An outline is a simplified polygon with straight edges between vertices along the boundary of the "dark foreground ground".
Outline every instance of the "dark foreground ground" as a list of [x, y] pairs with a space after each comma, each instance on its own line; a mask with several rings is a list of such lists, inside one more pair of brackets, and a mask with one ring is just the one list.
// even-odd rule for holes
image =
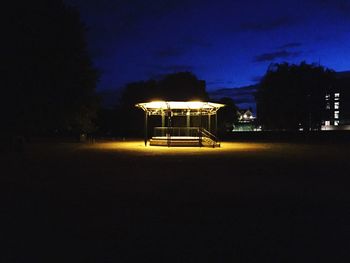
[[221, 149], [198, 149], [192, 148], [178, 149], [143, 147], [141, 142], [120, 142], [116, 143], [99, 143], [87, 145], [68, 143], [34, 143], [26, 145], [23, 152], [2, 153], [2, 170], [0, 178], [1, 202], [0, 212], [1, 234], [0, 262], [189, 262], [348, 262], [350, 258], [350, 144], [332, 143], [325, 144], [247, 143], [223, 143]]

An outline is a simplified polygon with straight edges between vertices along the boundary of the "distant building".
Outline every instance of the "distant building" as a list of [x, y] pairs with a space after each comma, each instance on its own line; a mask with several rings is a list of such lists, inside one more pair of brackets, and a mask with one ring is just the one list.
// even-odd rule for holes
[[238, 110], [238, 120], [242, 123], [250, 123], [255, 120], [255, 117], [254, 117], [252, 112], [251, 109], [245, 109], [241, 110]]
[[327, 91], [325, 95], [325, 113], [324, 118], [321, 129], [324, 130], [350, 130], [350, 72], [341, 72], [337, 74], [337, 79], [336, 84]]
[[242, 110], [238, 110], [237, 115], [238, 113], [238, 123], [234, 125], [233, 131], [254, 131], [258, 130], [256, 128], [255, 121], [256, 117], [253, 114], [252, 110], [250, 109], [240, 109]]

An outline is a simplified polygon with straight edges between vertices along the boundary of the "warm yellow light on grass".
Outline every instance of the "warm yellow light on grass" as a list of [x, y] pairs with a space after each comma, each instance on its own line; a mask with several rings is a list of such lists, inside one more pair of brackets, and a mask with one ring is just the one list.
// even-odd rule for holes
[[175, 147], [153, 146], [149, 146], [145, 147], [143, 141], [115, 141], [113, 142], [102, 142], [84, 146], [85, 150], [86, 149], [101, 151], [108, 151], [117, 153], [122, 154], [143, 155], [186, 155], [217, 155], [235, 153], [250, 152], [261, 151], [265, 150], [269, 148], [266, 144], [258, 143], [251, 143], [229, 142], [222, 142], [220, 148], [198, 147]]

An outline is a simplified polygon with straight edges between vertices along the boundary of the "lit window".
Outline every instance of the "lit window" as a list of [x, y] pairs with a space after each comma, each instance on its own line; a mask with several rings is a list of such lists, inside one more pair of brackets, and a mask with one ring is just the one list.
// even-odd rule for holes
[[330, 109], [330, 103], [328, 101], [326, 104], [326, 109]]
[[339, 118], [339, 111], [334, 111], [334, 118], [337, 119]]
[[335, 100], [339, 100], [340, 94], [341, 93], [334, 93], [334, 98]]
[[339, 102], [335, 102], [334, 105], [334, 109], [339, 109]]
[[328, 120], [329, 121], [325, 121], [325, 126], [330, 126], [330, 121]]
[[330, 98], [330, 94], [326, 94], [325, 97], [326, 100], [329, 100]]
[[339, 121], [337, 120], [335, 120], [334, 123], [335, 126], [338, 126], [339, 125]]

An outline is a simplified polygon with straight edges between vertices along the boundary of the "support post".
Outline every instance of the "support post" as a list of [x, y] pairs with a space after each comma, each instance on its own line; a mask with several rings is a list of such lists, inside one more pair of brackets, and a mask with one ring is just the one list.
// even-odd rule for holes
[[162, 109], [161, 114], [161, 126], [162, 124], [161, 136], [165, 136], [166, 135], [165, 122], [165, 113]]
[[188, 110], [186, 114], [186, 128], [187, 126], [186, 136], [190, 136], [190, 128], [189, 130], [190, 124], [190, 110]]
[[199, 113], [200, 115], [200, 119], [199, 123], [200, 121], [199, 125], [200, 123], [199, 128], [199, 136], [198, 134], [199, 138], [199, 146], [202, 147], [202, 110], [201, 108]]
[[215, 135], [216, 137], [218, 132], [217, 131], [217, 111], [215, 114]]
[[144, 143], [146, 147], [147, 146], [148, 136], [148, 113], [146, 109], [145, 113], [145, 117], [144, 130], [144, 137], [145, 135], [144, 139]]
[[208, 119], [208, 131], [211, 132], [211, 116], [209, 112]]
[[163, 110], [162, 109], [161, 115], [162, 127], [165, 127], [165, 114]]
[[171, 122], [172, 118], [171, 120], [172, 112], [170, 111], [168, 111], [168, 122], [167, 137], [167, 143], [168, 147], [170, 147], [171, 139], [171, 128], [172, 124]]
[[188, 129], [190, 126], [190, 111], [187, 111], [186, 118], [186, 125]]

